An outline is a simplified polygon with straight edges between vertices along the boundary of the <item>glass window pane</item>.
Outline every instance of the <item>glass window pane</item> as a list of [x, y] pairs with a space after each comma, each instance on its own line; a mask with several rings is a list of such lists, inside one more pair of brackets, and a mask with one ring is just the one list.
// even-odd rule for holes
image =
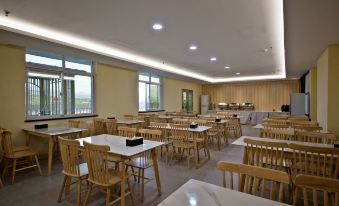
[[65, 57], [65, 67], [69, 69], [73, 69], [85, 71], [89, 73], [91, 73], [92, 67], [92, 62], [89, 60], [77, 58], [71, 57]]
[[42, 51], [31, 49], [26, 49], [26, 54], [25, 58], [27, 63], [33, 63], [37, 64], [53, 66], [58, 67], [62, 67], [62, 55], [57, 54], [49, 52]]
[[150, 82], [149, 81], [149, 74], [143, 73], [144, 74], [139, 74], [139, 80], [144, 81]]
[[150, 88], [150, 92], [149, 105], [149, 109], [154, 110], [158, 109], [159, 107], [159, 85], [152, 85], [151, 83]]
[[64, 77], [65, 90], [64, 93], [64, 104], [65, 114], [77, 114], [92, 113], [92, 78], [87, 76], [82, 76], [80, 75], [70, 76], [69, 75]]
[[151, 82], [154, 83], [160, 83], [160, 78], [155, 76], [151, 76]]
[[146, 83], [140, 82], [139, 83], [139, 111], [146, 111], [147, 108], [146, 107], [147, 102], [146, 99], [147, 98], [146, 91]]
[[57, 115], [61, 115], [61, 99], [60, 95], [61, 89], [61, 80], [58, 75], [46, 73], [36, 73], [30, 72], [28, 73], [27, 92], [27, 96], [26, 100], [27, 104], [27, 108], [26, 112], [27, 116], [36, 116]]

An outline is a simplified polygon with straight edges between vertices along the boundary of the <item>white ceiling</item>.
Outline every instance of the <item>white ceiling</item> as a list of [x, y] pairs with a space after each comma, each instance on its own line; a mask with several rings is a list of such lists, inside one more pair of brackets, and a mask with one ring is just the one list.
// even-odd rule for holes
[[284, 0], [285, 26], [285, 36], [286, 58], [286, 63], [287, 73], [289, 77], [299, 77], [309, 69], [312, 67], [316, 66], [316, 61], [329, 44], [339, 44], [339, 0]]
[[[247, 76], [272, 75], [284, 71], [283, 30], [279, 30], [279, 24], [283, 25], [282, 0], [183, 0], [144, 0], [140, 1], [130, 0], [108, 0], [102, 1], [84, 0], [80, 1], [58, 0], [1, 0], [0, 9], [12, 11], [9, 18], [13, 18], [51, 29], [78, 36], [112, 47], [124, 50], [134, 54], [145, 56], [188, 71], [212, 78], [223, 78], [236, 77], [235, 73], [240, 72], [242, 77]], [[161, 22], [164, 26], [163, 31], [157, 32], [150, 29], [154, 22]], [[198, 50], [193, 52], [188, 49], [190, 44], [198, 45]], [[217, 57], [217, 61], [212, 63], [208, 60], [212, 56]], [[263, 48], [273, 47], [270, 52], [264, 53]], [[226, 65], [230, 65], [232, 69], [224, 70]]]

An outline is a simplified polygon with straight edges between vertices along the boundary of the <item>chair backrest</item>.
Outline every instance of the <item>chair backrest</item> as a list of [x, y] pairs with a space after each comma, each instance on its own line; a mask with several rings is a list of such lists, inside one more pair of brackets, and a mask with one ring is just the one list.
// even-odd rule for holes
[[79, 128], [80, 121], [78, 120], [69, 120], [68, 122], [68, 126], [71, 128]]
[[83, 142], [85, 149], [85, 157], [87, 162], [88, 168], [88, 172], [89, 176], [88, 181], [98, 185], [107, 186], [109, 185], [108, 158], [108, 152], [111, 148], [107, 145], [97, 145], [91, 144], [85, 141]]
[[[277, 200], [283, 203], [284, 193], [284, 188], [285, 184], [290, 185], [290, 180], [289, 175], [285, 172], [276, 170], [237, 163], [233, 163], [220, 161], [217, 165], [217, 168], [222, 171], [223, 179], [223, 186], [227, 188], [226, 172], [230, 172], [230, 179], [229, 188], [234, 190], [234, 178], [238, 177], [238, 191], [243, 192], [254, 195], [259, 196], [273, 200]], [[270, 190], [269, 197], [266, 197], [267, 188], [268, 189]], [[267, 187], [270, 182], [270, 187], [268, 188]], [[276, 188], [279, 188], [277, 193]], [[244, 187], [241, 186], [244, 185]]]
[[284, 119], [267, 119], [263, 121], [265, 122], [264, 123], [275, 125], [289, 125], [289, 121]]
[[[301, 188], [303, 196], [303, 205], [308, 206], [310, 201], [313, 202], [313, 206], [323, 205], [326, 206], [339, 206], [339, 180], [337, 179], [327, 178], [315, 176], [308, 175], [298, 174], [295, 179], [295, 186], [296, 188], [294, 192], [293, 205], [298, 205], [298, 193]], [[318, 204], [319, 200], [323, 199], [323, 204]], [[310, 193], [313, 196], [309, 199], [308, 197]]]
[[101, 118], [95, 118], [93, 119], [94, 127], [95, 135], [105, 134], [106, 132], [106, 127], [105, 120]]
[[189, 123], [188, 119], [174, 118], [173, 121], [174, 124], [188, 125]]
[[289, 125], [285, 124], [277, 124], [263, 123], [262, 126], [266, 129], [288, 129], [289, 127]]
[[295, 138], [297, 141], [310, 142], [317, 143], [330, 144], [334, 144], [335, 140], [336, 142], [336, 137], [334, 134], [330, 133], [311, 132], [305, 131], [295, 131]]
[[260, 130], [260, 137], [267, 138], [277, 139], [284, 140], [294, 140], [294, 130], [288, 129], [265, 129], [265, 128]]
[[208, 125], [208, 121], [206, 120], [199, 119], [195, 119], [190, 121], [193, 122], [199, 125], [200, 126], [207, 126]]
[[291, 127], [293, 128], [293, 129], [297, 131], [304, 131], [317, 132], [321, 132], [321, 131], [323, 128], [319, 126], [305, 126], [295, 125]]
[[121, 136], [131, 138], [136, 136], [137, 132], [137, 128], [125, 127], [121, 126], [119, 127], [118, 128], [118, 135]]
[[7, 130], [3, 130], [2, 135], [2, 141], [1, 139], [3, 149], [4, 151], [5, 156], [10, 157], [14, 154], [13, 147], [12, 137], [12, 133], [11, 132]]
[[304, 120], [288, 120], [290, 121], [290, 125], [293, 127], [294, 126], [318, 126], [318, 122], [314, 121]]
[[80, 176], [80, 172], [79, 163], [80, 165], [79, 157], [80, 153], [79, 152], [80, 143], [76, 140], [71, 140], [60, 137], [59, 136], [58, 140], [61, 156], [63, 167], [63, 173], [67, 175], [76, 177]]
[[144, 139], [154, 141], [163, 142], [164, 140], [164, 138], [162, 138], [162, 131], [160, 130], [143, 129], [142, 129], [139, 129], [138, 132]]
[[289, 117], [289, 115], [274, 115], [269, 117], [271, 118], [269, 119], [283, 120], [287, 120]]
[[287, 166], [283, 164], [286, 162], [284, 152], [287, 147], [288, 149], [288, 144], [284, 142], [272, 142], [260, 140], [256, 140], [245, 138], [244, 141], [245, 142], [247, 146], [246, 147], [247, 160], [246, 164], [262, 167], [271, 168], [271, 169], [282, 170]]
[[319, 176], [327, 177], [332, 178], [339, 178], [339, 148], [335, 148], [317, 147], [309, 146], [298, 144], [293, 144], [293, 143], [288, 146], [293, 150], [293, 154], [290, 167], [292, 174], [303, 174]]
[[105, 121], [107, 132], [107, 134], [114, 135], [116, 135], [117, 131], [117, 120], [115, 119], [108, 119]]
[[187, 125], [175, 124], [171, 124], [170, 127], [171, 127], [170, 132], [170, 138], [173, 140], [180, 140], [184, 141], [188, 139], [189, 137], [188, 127], [189, 128]]

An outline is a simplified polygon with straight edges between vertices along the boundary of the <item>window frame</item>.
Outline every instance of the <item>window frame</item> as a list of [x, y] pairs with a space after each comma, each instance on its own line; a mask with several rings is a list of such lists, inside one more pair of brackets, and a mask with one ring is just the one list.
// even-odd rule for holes
[[[159, 111], [163, 110], [163, 89], [162, 80], [161, 76], [155, 74], [144, 72], [140, 72], [139, 74], [138, 72], [138, 112], [152, 112]], [[159, 105], [158, 109], [151, 109], [149, 108], [151, 85], [157, 85], [158, 87], [158, 99]], [[146, 109], [144, 110], [140, 110], [139, 100], [140, 96], [139, 89], [139, 83], [141, 82], [146, 84], [145, 90], [146, 100]], [[145, 76], [147, 75], [149, 80], [148, 81], [142, 80], [139, 79], [140, 74], [141, 75]], [[159, 83], [155, 82], [152, 82], [150, 78], [155, 77], [159, 78]], [[147, 84], [148, 86], [148, 93], [147, 90]]]
[[[94, 97], [94, 64], [91, 60], [91, 73], [81, 70], [74, 69], [70, 69], [65, 67], [66, 61], [65, 55], [62, 55], [62, 67], [40, 64], [38, 63], [26, 62], [26, 52], [25, 55], [25, 121], [29, 122], [30, 121], [35, 121], [60, 119], [77, 118], [93, 116], [97, 116], [95, 112]], [[34, 116], [28, 115], [28, 108], [29, 106], [27, 100], [28, 100], [29, 90], [28, 92], [29, 87], [27, 86], [29, 77], [28, 72], [33, 72], [51, 74], [56, 74], [60, 76], [61, 86], [61, 92], [64, 88], [64, 76], [71, 75], [77, 75], [91, 77], [91, 113], [73, 114], [64, 114], [65, 99], [62, 91], [60, 95], [61, 99], [61, 114], [57, 115], [52, 115]]]

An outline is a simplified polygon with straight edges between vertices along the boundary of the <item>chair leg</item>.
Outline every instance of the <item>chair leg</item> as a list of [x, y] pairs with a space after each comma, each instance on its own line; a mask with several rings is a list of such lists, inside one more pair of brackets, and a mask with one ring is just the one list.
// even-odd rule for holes
[[80, 177], [78, 178], [77, 187], [77, 206], [80, 206], [81, 204], [81, 185], [82, 181]]
[[128, 177], [127, 179], [128, 189], [130, 193], [132, 204], [134, 206], [135, 205], [135, 201], [133, 193], [131, 189], [131, 187], [130, 182]]
[[13, 160], [12, 174], [12, 183], [13, 185], [15, 179], [16, 165], [16, 161], [18, 160], [14, 159]]
[[35, 159], [38, 171], [41, 176], [42, 174], [41, 167], [40, 166], [37, 155], [35, 155]]
[[141, 174], [142, 178], [141, 176], [142, 180], [141, 178], [142, 183], [141, 188], [141, 202], [144, 202], [144, 188], [145, 182], [144, 169], [141, 169]]
[[58, 203], [61, 202], [62, 197], [64, 192], [66, 181], [67, 177], [65, 174], [63, 181], [61, 189], [59, 193], [58, 202], [57, 200]]
[[134, 169], [131, 165], [131, 170], [133, 174], [134, 180], [134, 181], [138, 181], [137, 180]]
[[141, 173], [141, 168], [139, 168], [138, 171], [138, 183], [140, 183]]
[[111, 193], [110, 195], [111, 190], [109, 186], [107, 189], [106, 198], [106, 206], [110, 206], [110, 197]]
[[3, 178], [7, 175], [8, 169], [8, 165], [9, 163], [7, 158], [5, 158], [3, 159], [4, 165], [2, 173], [2, 179], [5, 179]]
[[91, 192], [93, 185], [93, 183], [89, 182], [89, 186], [87, 192], [84, 204], [84, 206], [87, 206], [88, 201], [90, 194], [91, 196]]

